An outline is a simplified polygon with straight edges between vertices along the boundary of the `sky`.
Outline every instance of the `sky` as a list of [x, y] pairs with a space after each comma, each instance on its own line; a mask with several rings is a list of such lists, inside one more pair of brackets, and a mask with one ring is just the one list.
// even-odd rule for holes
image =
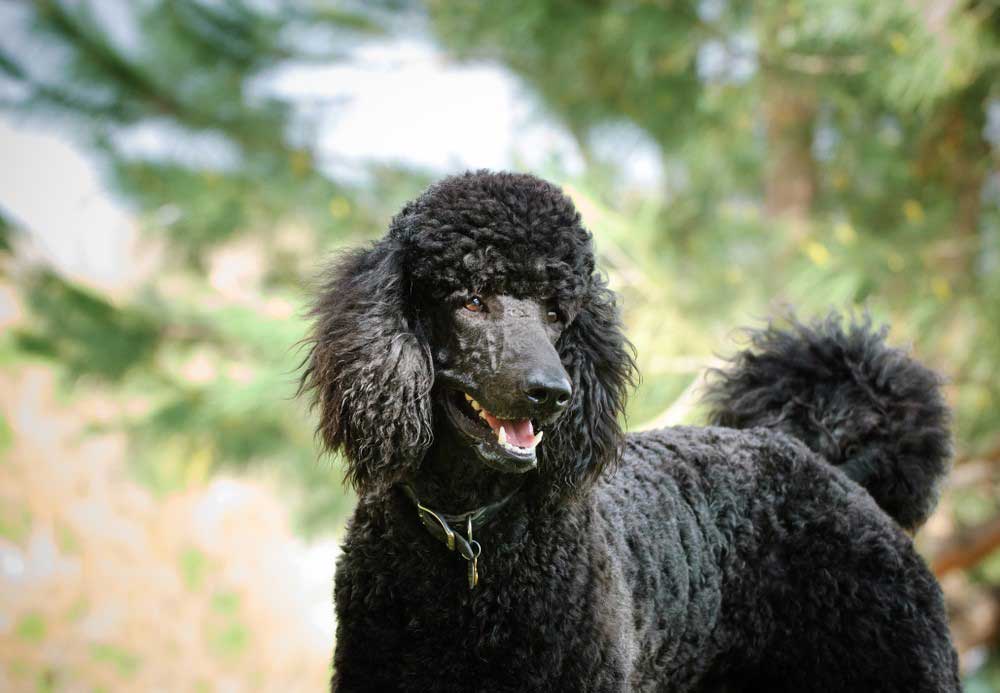
[[26, 124], [2, 113], [0, 122], [0, 210], [31, 235], [27, 251], [38, 260], [47, 261], [67, 275], [110, 290], [131, 281], [128, 258], [135, 236], [134, 227], [127, 209], [112, 196], [101, 179], [97, 162], [64, 135]]

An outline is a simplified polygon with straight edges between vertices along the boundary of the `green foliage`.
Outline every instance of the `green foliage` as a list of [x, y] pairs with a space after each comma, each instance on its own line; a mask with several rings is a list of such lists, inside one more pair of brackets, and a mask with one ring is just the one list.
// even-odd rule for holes
[[233, 622], [224, 626], [211, 629], [208, 642], [213, 652], [219, 656], [228, 657], [233, 657], [237, 656], [246, 649], [251, 634], [244, 625]]
[[72, 377], [92, 375], [118, 382], [136, 364], [151, 358], [159, 338], [159, 328], [155, 319], [141, 308], [118, 308], [103, 298], [79, 286], [72, 284], [49, 272], [44, 272], [26, 283], [28, 302], [39, 321], [30, 328], [17, 331], [15, 337], [18, 346], [26, 353], [49, 357], [62, 363]]
[[0, 213], [0, 256], [11, 253], [12, 247], [12, 238], [14, 230], [8, 220]]
[[588, 128], [605, 120], [630, 119], [647, 129], [660, 141], [675, 141], [695, 123], [699, 115], [691, 106], [701, 88], [695, 65], [697, 38], [707, 36], [693, 3], [624, 3], [534, 2], [530, 0], [496, 3], [439, 0], [429, 3], [435, 31], [461, 58], [498, 58], [537, 89], [545, 102], [576, 134], [583, 135]]
[[115, 668], [117, 672], [125, 676], [133, 675], [140, 665], [139, 658], [134, 654], [126, 650], [112, 645], [96, 643], [91, 648], [91, 656], [95, 661], [107, 664]]
[[2, 453], [5, 453], [10, 447], [13, 441], [13, 431], [7, 419], [7, 417], [0, 413], [0, 464], [3, 464], [3, 460]]
[[204, 553], [193, 547], [188, 547], [182, 551], [179, 560], [179, 567], [185, 586], [192, 591], [196, 591], [200, 589], [204, 581], [207, 569], [207, 560]]
[[0, 508], [0, 538], [15, 542], [22, 542], [27, 538], [31, 528], [31, 515], [25, 507], [15, 503], [9, 503]]
[[18, 638], [32, 643], [36, 643], [40, 642], [44, 639], [47, 627], [43, 615], [32, 612], [21, 617], [15, 627], [15, 633]]

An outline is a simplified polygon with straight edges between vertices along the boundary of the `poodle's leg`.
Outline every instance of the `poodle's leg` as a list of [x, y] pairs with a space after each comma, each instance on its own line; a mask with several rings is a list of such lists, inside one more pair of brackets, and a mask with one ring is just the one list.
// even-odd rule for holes
[[335, 693], [392, 693], [402, 689], [399, 680], [400, 633], [404, 631], [400, 611], [391, 604], [376, 596], [379, 576], [366, 571], [363, 562], [357, 560], [350, 551], [344, 551], [338, 561], [335, 575], [334, 598], [337, 622], [331, 691]]

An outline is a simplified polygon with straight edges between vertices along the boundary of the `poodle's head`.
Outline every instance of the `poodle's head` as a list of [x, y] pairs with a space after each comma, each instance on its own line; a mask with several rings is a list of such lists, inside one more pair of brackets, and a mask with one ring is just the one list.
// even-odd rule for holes
[[526, 475], [559, 494], [583, 487], [618, 458], [623, 437], [619, 421], [634, 368], [629, 345], [622, 335], [613, 294], [595, 271], [591, 237], [569, 199], [557, 187], [529, 175], [477, 172], [447, 178], [430, 188], [396, 215], [386, 236], [371, 247], [341, 256], [329, 273], [314, 306], [315, 328], [302, 382], [320, 410], [319, 432], [329, 450], [342, 450], [348, 465], [347, 477], [362, 494], [418, 475], [430, 448], [463, 462], [462, 474]]

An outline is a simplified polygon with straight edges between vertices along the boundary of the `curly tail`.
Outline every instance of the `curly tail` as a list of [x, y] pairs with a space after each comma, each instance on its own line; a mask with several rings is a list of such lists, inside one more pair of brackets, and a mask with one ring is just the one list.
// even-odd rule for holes
[[885, 512], [908, 530], [916, 530], [932, 512], [938, 499], [939, 487], [951, 464], [950, 413], [941, 393], [941, 378], [897, 348], [889, 348], [884, 341], [888, 328], [873, 329], [870, 319], [852, 322], [845, 328], [836, 314], [806, 325], [794, 319], [782, 330], [772, 324], [763, 329], [749, 332], [751, 348], [737, 354], [725, 368], [711, 373], [707, 396], [712, 424], [736, 428], [765, 427], [793, 435], [865, 488]]

